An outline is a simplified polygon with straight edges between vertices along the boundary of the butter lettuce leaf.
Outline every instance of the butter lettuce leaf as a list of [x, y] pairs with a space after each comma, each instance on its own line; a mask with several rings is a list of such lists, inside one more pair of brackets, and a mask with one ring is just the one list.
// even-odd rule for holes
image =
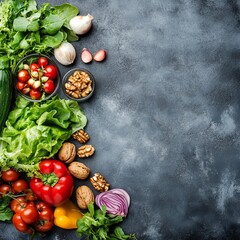
[[73, 133], [80, 129], [83, 129], [87, 123], [87, 119], [77, 102], [72, 100], [64, 100], [56, 96], [49, 100], [37, 103], [29, 102], [18, 95], [14, 109], [9, 114], [5, 127], [0, 138], [0, 165], [2, 170], [12, 167], [19, 171], [24, 171], [31, 177], [38, 169], [38, 164], [42, 159], [53, 157], [59, 150], [63, 142], [70, 138]]

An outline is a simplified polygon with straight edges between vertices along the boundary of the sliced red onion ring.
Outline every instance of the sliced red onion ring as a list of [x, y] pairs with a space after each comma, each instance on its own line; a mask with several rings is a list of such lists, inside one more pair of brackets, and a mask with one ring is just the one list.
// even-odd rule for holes
[[106, 211], [108, 214], [119, 215], [126, 217], [128, 213], [128, 209], [130, 204], [130, 197], [126, 191], [122, 189], [114, 189], [98, 194], [95, 199], [96, 204], [100, 209], [104, 204], [106, 207]]

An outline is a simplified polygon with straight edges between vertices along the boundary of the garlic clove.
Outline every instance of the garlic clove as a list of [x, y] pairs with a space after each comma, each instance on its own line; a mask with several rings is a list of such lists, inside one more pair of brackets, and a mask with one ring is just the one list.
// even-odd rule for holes
[[97, 51], [94, 56], [93, 59], [98, 62], [99, 62], [103, 61], [106, 57], [106, 51], [104, 49], [100, 49], [102, 50]]
[[81, 58], [84, 63], [88, 63], [92, 61], [93, 58], [91, 53], [87, 48], [83, 48], [81, 55]]

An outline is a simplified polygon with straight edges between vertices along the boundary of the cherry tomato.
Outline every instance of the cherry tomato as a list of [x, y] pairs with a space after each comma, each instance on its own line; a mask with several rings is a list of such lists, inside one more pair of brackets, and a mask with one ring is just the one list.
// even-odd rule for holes
[[39, 218], [38, 210], [37, 209], [35, 205], [29, 205], [22, 211], [21, 211], [20, 215], [23, 221], [28, 224], [32, 224], [36, 222]]
[[16, 213], [21, 213], [26, 207], [30, 205], [34, 205], [35, 204], [31, 201], [27, 201], [25, 197], [21, 196], [23, 197], [17, 197], [17, 198], [12, 200], [10, 204], [10, 208]]
[[30, 66], [30, 70], [33, 71], [38, 71], [39, 67], [40, 66], [36, 63], [31, 63]]
[[38, 65], [42, 67], [46, 67], [48, 64], [48, 59], [45, 57], [40, 57], [38, 60]]
[[48, 94], [50, 94], [54, 91], [55, 87], [53, 80], [49, 80], [51, 79], [47, 80], [45, 84], [44, 83], [44, 87], [43, 87], [45, 92]]
[[33, 89], [31, 89], [30, 92], [30, 96], [31, 98], [36, 100], [40, 99], [42, 95], [41, 91]]
[[24, 219], [22, 219], [20, 214], [18, 213], [17, 213], [13, 215], [12, 221], [16, 229], [21, 232], [25, 232], [27, 231], [29, 227], [27, 223], [22, 220]]
[[44, 75], [45, 76], [49, 78], [50, 79], [55, 79], [57, 76], [57, 70], [55, 66], [51, 65], [47, 65], [45, 68]]
[[4, 184], [4, 183], [0, 185], [0, 196], [3, 196], [7, 193], [13, 192], [11, 186], [7, 184]]
[[31, 72], [31, 76], [35, 79], [38, 79], [39, 77], [39, 72], [35, 70]]
[[25, 86], [25, 83], [21, 82], [18, 81], [16, 85], [17, 89], [21, 91], [21, 89], [22, 91]]
[[39, 221], [35, 222], [34, 225], [35, 230], [36, 230], [39, 232], [46, 232], [50, 230], [54, 225], [54, 216], [52, 208], [47, 204], [43, 202], [40, 202], [36, 204], [37, 210], [38, 208], [39, 217]]
[[15, 170], [13, 169], [9, 169], [5, 171], [2, 171], [2, 179], [6, 182], [11, 182], [16, 181], [19, 177], [19, 173]]
[[24, 83], [28, 81], [30, 77], [30, 76], [29, 72], [25, 69], [23, 69], [19, 71], [18, 74], [18, 79], [19, 81]]
[[36, 196], [30, 188], [24, 191], [24, 192], [26, 195], [26, 200], [30, 201], [34, 201], [38, 199], [37, 198]]
[[26, 95], [29, 94], [30, 90], [30, 88], [28, 87], [24, 87], [22, 91], [22, 93]]
[[19, 193], [24, 191], [28, 189], [28, 182], [26, 180], [22, 179], [17, 179], [19, 180], [14, 181], [12, 185], [12, 189], [13, 189], [15, 193]]

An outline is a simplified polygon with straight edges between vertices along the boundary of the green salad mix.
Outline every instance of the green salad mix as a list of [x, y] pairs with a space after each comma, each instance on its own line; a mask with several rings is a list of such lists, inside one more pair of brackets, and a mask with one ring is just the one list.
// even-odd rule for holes
[[84, 128], [87, 122], [87, 119], [77, 102], [72, 100], [64, 100], [56, 96], [49, 100], [40, 102], [31, 102], [19, 96], [18, 95], [14, 109], [9, 114], [5, 127], [0, 138], [0, 165], [2, 170], [7, 169], [11, 167], [19, 171], [24, 171], [30, 176], [37, 172], [38, 168], [38, 163], [45, 158], [51, 158], [58, 152], [63, 142], [69, 138], [76, 130]]

